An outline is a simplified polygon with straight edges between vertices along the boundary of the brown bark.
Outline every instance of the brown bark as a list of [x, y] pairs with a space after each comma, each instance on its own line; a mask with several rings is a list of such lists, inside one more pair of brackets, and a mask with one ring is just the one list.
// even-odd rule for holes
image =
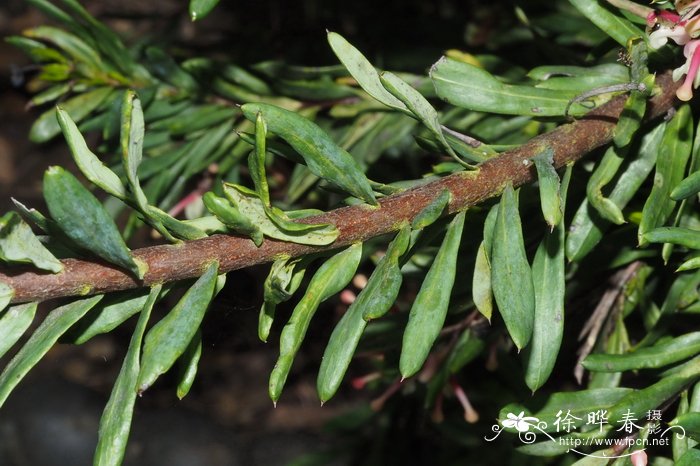
[[[101, 293], [139, 287], [200, 276], [209, 260], [219, 260], [222, 273], [271, 261], [283, 255], [298, 256], [318, 251], [337, 248], [396, 230], [403, 220], [411, 220], [439, 194], [447, 188], [451, 193], [450, 213], [462, 210], [499, 195], [508, 183], [519, 186], [534, 180], [536, 175], [529, 159], [547, 148], [552, 148], [556, 168], [578, 160], [591, 151], [611, 141], [614, 128], [625, 101], [625, 96], [619, 96], [589, 113], [579, 120], [563, 125], [548, 133], [534, 138], [526, 144], [481, 165], [479, 171], [457, 173], [405, 192], [382, 199], [379, 208], [362, 205], [341, 208], [304, 220], [315, 223], [334, 223], [340, 231], [338, 239], [331, 246], [315, 247], [267, 239], [259, 249], [249, 239], [230, 235], [218, 235], [177, 245], [162, 245], [134, 250], [134, 255], [148, 263], [150, 269], [141, 282], [125, 272], [102, 262], [71, 259], [62, 260], [66, 269], [59, 274], [41, 273], [29, 269], [9, 268], [0, 271], [0, 280], [15, 288], [14, 302], [41, 301], [59, 297]], [[649, 101], [646, 119], [653, 119], [662, 115], [674, 106], [676, 85], [668, 72], [656, 77], [660, 92]]]

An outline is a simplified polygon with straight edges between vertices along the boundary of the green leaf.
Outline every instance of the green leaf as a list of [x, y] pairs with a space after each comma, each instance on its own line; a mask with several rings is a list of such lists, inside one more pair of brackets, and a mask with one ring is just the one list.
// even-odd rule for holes
[[639, 128], [645, 113], [646, 107], [647, 99], [651, 94], [655, 81], [655, 76], [649, 73], [648, 66], [648, 51], [646, 42], [641, 39], [628, 41], [628, 53], [632, 63], [630, 69], [630, 77], [632, 82], [636, 82], [644, 85], [645, 91], [633, 90], [627, 100], [613, 133], [613, 138], [614, 144], [618, 147], [624, 147], [628, 145]]
[[318, 393], [323, 403], [335, 394], [349, 365], [367, 321], [378, 318], [385, 314], [396, 300], [402, 280], [399, 261], [409, 244], [411, 229], [406, 225], [400, 231], [391, 243], [364, 288], [336, 326], [324, 353], [317, 383]]
[[144, 261], [137, 264], [123, 240], [112, 218], [102, 205], [73, 175], [59, 167], [55, 166], [49, 168], [44, 174], [44, 196], [51, 215], [66, 235], [79, 246], [112, 263], [122, 267], [130, 271], [140, 279], [144, 276], [146, 265]]
[[560, 89], [568, 89], [580, 91], [582, 89], [586, 90], [604, 86], [629, 82], [629, 68], [619, 63], [604, 63], [604, 64], [589, 66], [548, 65], [535, 67], [527, 73], [527, 77], [541, 82], [536, 85], [538, 87]]
[[700, 249], [700, 231], [686, 228], [676, 227], [660, 227], [645, 233], [643, 236], [644, 241], [652, 243], [670, 243], [679, 245], [693, 249]]
[[161, 290], [161, 285], [156, 285], [151, 290], [143, 305], [136, 327], [132, 335], [122, 366], [102, 415], [99, 428], [99, 436], [94, 459], [94, 465], [112, 465], [117, 466], [122, 463], [126, 449], [137, 391], [137, 384], [140, 368], [140, 356], [142, 339], [154, 304]]
[[[638, 158], [633, 159], [618, 179], [614, 188], [610, 194], [609, 199], [622, 210], [630, 201], [654, 167], [666, 124], [662, 123], [645, 135], [640, 146]], [[589, 205], [586, 198], [575, 214], [569, 229], [566, 240], [566, 252], [568, 260], [577, 262], [583, 259], [600, 241], [609, 226]]]
[[472, 281], [472, 297], [474, 304], [479, 312], [490, 321], [493, 313], [493, 295], [491, 278], [492, 274], [490, 259], [492, 251], [493, 233], [498, 213], [498, 205], [493, 205], [489, 211], [484, 223], [483, 234], [483, 239], [478, 248], [475, 263], [474, 271]]
[[275, 261], [264, 283], [264, 301], [259, 314], [258, 335], [261, 341], [266, 342], [274, 319], [276, 306], [282, 302], [289, 300], [300, 285], [306, 271], [307, 262], [298, 258], [292, 259], [286, 257]]
[[626, 412], [637, 413], [645, 413], [649, 410], [656, 409], [675, 396], [685, 387], [692, 382], [693, 378], [688, 376], [671, 376], [663, 379], [650, 386], [643, 389], [633, 391], [624, 397], [609, 410], [608, 417], [611, 423], [615, 424], [619, 424]]
[[54, 44], [59, 48], [63, 50], [76, 61], [78, 66], [82, 64], [87, 65], [94, 72], [105, 67], [98, 52], [76, 35], [55, 27], [49, 26], [40, 26], [24, 31], [25, 36], [35, 39], [43, 40]]
[[201, 357], [202, 347], [202, 340], [201, 331], [199, 328], [190, 342], [180, 360], [181, 366], [179, 377], [179, 382], [177, 388], [177, 396], [181, 401], [189, 392], [193, 383], [197, 373], [198, 363]]
[[424, 124], [438, 139], [442, 143], [443, 147], [452, 157], [461, 162], [461, 160], [454, 151], [444, 136], [437, 112], [423, 95], [396, 75], [390, 72], [384, 72], [380, 74], [380, 82], [392, 95], [400, 100], [413, 115], [416, 118]]
[[378, 72], [366, 58], [352, 45], [343, 37], [339, 34], [334, 32], [328, 32], [328, 41], [333, 51], [359, 85], [372, 97], [376, 100], [389, 107], [402, 111], [407, 111], [406, 106], [383, 86]]
[[[573, 421], [575, 426], [580, 427], [586, 422], [586, 414], [601, 409], [608, 409], [636, 391], [629, 388], [603, 388], [599, 389], [589, 389], [567, 392], [559, 392], [551, 394], [544, 405], [536, 412], [531, 415], [548, 424], [542, 428], [546, 432], [555, 432], [558, 428], [554, 422], [559, 411], [566, 413], [570, 411], [571, 415], [581, 419]], [[505, 419], [507, 412], [517, 413], [524, 409], [518, 405], [507, 405], [500, 411], [499, 419]], [[611, 423], [614, 418], [610, 417]]]
[[337, 391], [348, 368], [368, 321], [378, 318], [387, 313], [396, 300], [402, 281], [399, 260], [409, 245], [411, 230], [406, 224], [399, 232], [389, 245], [385, 254], [380, 261], [364, 287], [335, 327], [324, 352], [317, 380], [317, 389], [321, 402], [331, 399]]
[[3, 282], [0, 282], [0, 311], [6, 308], [11, 301], [14, 296], [15, 291], [11, 286]]
[[34, 234], [31, 229], [16, 212], [10, 212], [0, 218], [0, 259], [8, 263], [30, 263], [43, 270], [47, 270], [54, 273], [60, 273], [63, 269], [63, 264], [48, 250], [44, 246]]
[[[174, 218], [169, 214], [154, 206], [149, 205], [148, 200], [140, 185], [138, 177], [138, 169], [142, 161], [143, 153], [144, 129], [145, 123], [140, 101], [133, 91], [126, 91], [122, 102], [121, 135], [120, 142], [122, 153], [122, 161], [131, 193], [135, 201], [135, 206], [143, 215], [145, 221], [170, 241], [176, 242], [178, 238], [188, 240], [200, 239], [207, 236], [205, 232], [193, 226]], [[193, 150], [190, 154], [190, 162], [195, 159]]]
[[532, 278], [532, 272], [526, 256], [518, 205], [518, 198], [512, 186], [508, 184], [503, 193], [499, 206], [498, 215], [494, 229], [491, 259], [493, 292], [499, 311], [514, 342], [518, 349], [524, 348], [528, 343], [532, 335], [535, 310], [535, 294]]
[[466, 329], [461, 334], [447, 360], [446, 365], [451, 374], [456, 374], [465, 366], [479, 355], [485, 347], [485, 341], [479, 338], [472, 329]]
[[591, 354], [582, 363], [585, 368], [591, 371], [614, 372], [640, 369], [659, 368], [694, 356], [700, 352], [700, 332], [693, 332], [653, 346], [640, 348], [626, 354]]
[[683, 428], [686, 435], [695, 440], [700, 440], [700, 413], [696, 412], [690, 412], [678, 416], [669, 423], [670, 426], [678, 426]]
[[[286, 220], [281, 226], [271, 220], [265, 211], [262, 203], [255, 193], [240, 186], [231, 184], [225, 182], [224, 187], [225, 195], [239, 214], [245, 218], [258, 230], [267, 237], [301, 244], [318, 245], [326, 245], [334, 242], [340, 232], [332, 224], [301, 224], [305, 227], [292, 229], [288, 227]], [[256, 232], [252, 232], [251, 236], [255, 237]], [[290, 219], [287, 223], [294, 223]]]
[[671, 190], [682, 180], [692, 147], [693, 125], [691, 110], [688, 105], [683, 105], [678, 110], [671, 121], [667, 125], [659, 151], [652, 190], [644, 205], [641, 222], [638, 231], [639, 245], [645, 245], [644, 234], [649, 231], [662, 225], [668, 219], [675, 207], [676, 202], [670, 198]]
[[680, 182], [672, 191], [670, 195], [671, 198], [676, 201], [686, 199], [700, 192], [700, 171], [696, 171]]
[[201, 19], [208, 15], [214, 8], [219, 2], [219, 0], [190, 0], [189, 7], [189, 14], [192, 21], [196, 21]]
[[408, 322], [404, 331], [399, 366], [400, 372], [403, 378], [410, 377], [419, 371], [423, 365], [444, 324], [455, 279], [458, 250], [461, 242], [466, 212], [460, 212], [454, 218], [450, 224], [441, 246], [424, 280], [411, 308]]
[[644, 32], [635, 26], [628, 20], [611, 12], [609, 8], [599, 0], [569, 0], [571, 4], [600, 29], [607, 34], [624, 47], [626, 47], [630, 39], [637, 37], [645, 37]]
[[694, 448], [690, 448], [684, 453], [682, 457], [675, 462], [675, 466], [694, 466], [700, 463], [700, 450]]
[[255, 150], [249, 157], [249, 165], [250, 175], [253, 181], [258, 196], [266, 208], [271, 206], [270, 200], [269, 187], [267, 181], [265, 168], [266, 156], [266, 147], [267, 127], [264, 119], [262, 113], [257, 113], [255, 121]]
[[200, 326], [205, 313], [214, 294], [214, 290], [217, 280], [218, 262], [213, 261], [207, 268], [203, 275], [194, 283], [170, 312], [154, 326], [149, 331], [145, 339], [143, 354], [137, 386], [140, 393], [148, 389], [159, 376], [169, 370], [175, 362], [186, 350]]
[[54, 345], [58, 338], [102, 299], [102, 294], [89, 298], [76, 301], [53, 310], [41, 324], [5, 368], [0, 377], [0, 406], [2, 406], [12, 391], [26, 375]]
[[362, 253], [362, 243], [356, 243], [326, 261], [313, 276], [304, 295], [295, 307], [289, 320], [282, 331], [280, 339], [280, 355], [271, 373], [269, 383], [269, 396], [276, 403], [280, 396], [295, 356], [299, 349], [304, 338], [310, 322], [314, 315], [320, 303], [342, 290], [351, 280], [359, 264]]
[[417, 214], [412, 221], [411, 226], [412, 230], [420, 230], [432, 224], [445, 213], [451, 198], [450, 190], [445, 189], [440, 192], [440, 194], [433, 199], [428, 206], [427, 206]]
[[141, 292], [128, 291], [123, 293], [116, 293], [111, 294], [93, 310], [88, 318], [84, 319], [68, 332], [71, 341], [75, 344], [83, 344], [97, 335], [110, 332], [131, 317], [143, 309], [145, 305], [149, 295]]
[[176, 219], [169, 214], [154, 206], [148, 204], [146, 212], [144, 212], [145, 220], [156, 229], [162, 224], [163, 229], [158, 231], [171, 241], [177, 241], [176, 237], [183, 240], [194, 240], [207, 237], [207, 234], [202, 230], [183, 221]]
[[492, 270], [483, 240], [480, 244], [476, 254], [472, 284], [472, 299], [478, 311], [490, 322], [493, 311], [493, 299], [491, 281]]
[[140, 185], [138, 177], [138, 168], [142, 161], [143, 153], [143, 144], [145, 128], [145, 123], [140, 101], [134, 92], [129, 90], [125, 94], [122, 102], [121, 129], [120, 142], [122, 157], [122, 161], [131, 193], [135, 200], [139, 208], [142, 212], [147, 209], [148, 201]]
[[402, 228], [389, 245], [385, 254], [376, 266], [365, 287], [360, 293], [352, 306], [362, 308], [363, 317], [367, 322], [381, 317], [387, 313], [396, 300], [402, 281], [401, 265], [400, 260], [409, 247], [411, 238], [411, 229], [407, 225]]
[[241, 108], [245, 117], [252, 122], [256, 121], [258, 113], [262, 113], [269, 131], [279, 136], [294, 148], [304, 159], [310, 171], [318, 176], [327, 180], [345, 191], [366, 202], [373, 205], [377, 204], [369, 182], [355, 159], [346, 151], [337, 145], [328, 134], [314, 123], [296, 113], [272, 105], [260, 103], [244, 104]]
[[610, 146], [593, 173], [590, 177], [587, 184], [587, 198], [590, 205], [597, 210], [598, 214], [603, 218], [615, 224], [620, 225], [625, 222], [624, 216], [621, 210], [614, 201], [604, 196], [603, 189], [614, 178], [623, 162], [626, 154], [626, 150]]
[[[690, 259], [689, 259], [684, 262], [678, 267], [676, 271], [678, 272], [691, 270], [695, 269], [700, 268], [700, 257], [694, 257]], [[649, 234], [645, 235], [646, 236]]]
[[[548, 379], [554, 367], [561, 345], [564, 327], [565, 309], [565, 291], [566, 287], [565, 274], [565, 227], [561, 221], [553, 232], [546, 233], [537, 250], [532, 267], [532, 275], [535, 297], [535, 305], [533, 331], [531, 345], [527, 360], [525, 380], [529, 388], [534, 391], [541, 387]], [[567, 192], [573, 166], [569, 166], [562, 182], [561, 193], [561, 203], [565, 205]]]
[[[100, 87], [91, 91], [85, 92], [78, 95], [61, 103], [61, 107], [72, 120], [76, 122], [80, 122], [108, 98], [113, 91], [111, 87]], [[29, 137], [32, 142], [39, 143], [47, 142], [60, 133], [61, 129], [57, 118], [56, 109], [50, 109], [41, 115], [34, 123], [30, 131]]]
[[545, 220], [550, 227], [552, 229], [560, 223], [563, 215], [563, 208], [560, 196], [560, 182], [559, 177], [553, 165], [553, 150], [547, 146], [541, 153], [532, 158], [537, 171], [540, 193], [540, 200], [542, 212]]
[[[484, 112], [513, 115], [546, 116], [557, 116], [564, 115], [570, 101], [576, 96], [576, 92], [561, 90], [544, 89], [523, 85], [514, 85], [504, 84], [488, 72], [476, 66], [452, 59], [444, 57], [433, 65], [430, 72], [438, 96], [449, 103], [456, 106]], [[586, 113], [589, 109], [580, 104], [573, 104], [569, 113], [575, 115]]]
[[108, 193], [120, 199], [124, 200], [127, 196], [125, 187], [119, 178], [113, 171], [103, 164], [101, 160], [89, 149], [82, 135], [70, 115], [61, 107], [56, 108], [58, 122], [61, 129], [71, 151], [74, 159], [78, 167], [88, 180]]
[[254, 243], [259, 247], [263, 241], [263, 232], [246, 216], [241, 213], [239, 209], [226, 199], [217, 196], [212, 192], [206, 192], [202, 198], [205, 206], [214, 215], [228, 228], [239, 234], [250, 236]]
[[356, 306], [352, 304], [334, 328], [323, 356], [317, 379], [317, 391], [322, 404], [333, 397], [337, 391], [347, 370], [362, 335], [367, 325], [367, 321], [363, 317], [364, 306]]
[[30, 326], [34, 318], [37, 308], [37, 302], [25, 304], [17, 305], [11, 307], [0, 314], [0, 358], [16, 343]]
[[26, 37], [18, 36], [4, 37], [6, 42], [20, 49], [32, 59], [35, 63], [49, 63], [53, 62], [58, 63], [65, 63], [68, 61], [66, 57], [57, 50], [47, 46], [43, 43]]
[[86, 35], [93, 39], [97, 47], [103, 54], [107, 58], [125, 73], [130, 75], [143, 82], [148, 82], [151, 78], [147, 71], [139, 64], [136, 62], [119, 38], [117, 34], [94, 18], [77, 0], [61, 0], [69, 11], [71, 17], [69, 21], [61, 20], [67, 24], [72, 25], [74, 17], [81, 19], [81, 25], [85, 25]]

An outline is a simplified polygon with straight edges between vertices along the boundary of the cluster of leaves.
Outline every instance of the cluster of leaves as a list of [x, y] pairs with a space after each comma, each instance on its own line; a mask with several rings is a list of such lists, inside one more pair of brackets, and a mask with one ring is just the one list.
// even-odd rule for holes
[[[642, 125], [647, 99], [654, 92], [654, 71], [674, 63], [675, 54], [648, 51], [642, 20], [596, 0], [570, 0], [570, 6], [554, 6], [535, 19], [518, 10], [523, 25], [509, 37], [519, 41], [523, 32], [565, 51], [573, 43], [590, 54], [576, 65], [543, 65], [527, 71], [494, 55], [474, 55], [452, 50], [434, 64], [428, 77], [379, 71], [340, 34], [328, 33], [328, 43], [343, 65], [309, 68], [268, 61], [246, 68], [197, 57], [179, 63], [155, 46], [131, 49], [73, 0], [62, 0], [63, 10], [45, 0], [30, 2], [66, 28], [41, 26], [9, 39], [42, 65], [34, 84], [45, 88], [31, 100], [33, 105], [61, 102], [38, 118], [29, 137], [40, 143], [63, 133], [82, 175], [110, 196], [102, 203], [68, 171], [54, 166], [45, 172], [44, 193], [50, 217], [20, 204], [0, 220], [0, 260], [11, 266], [27, 263], [52, 273], [61, 273], [63, 257], [99, 257], [143, 279], [148, 266], [125, 245], [138, 227], [147, 225], [170, 242], [192, 241], [219, 232], [249, 237], [258, 247], [267, 238], [317, 246], [333, 244], [339, 233], [334, 225], [299, 220], [339, 204], [366, 203], [370, 209], [379, 209], [377, 200], [456, 172], [477, 170], [479, 164], [611, 98], [611, 92], [630, 92], [611, 144], [596, 164], [555, 170], [552, 150], [544, 141], [540, 153], [531, 159], [538, 176], [537, 188], [503, 185], [499, 202], [444, 217], [452, 195], [444, 190], [413, 221], [397, 221], [393, 238], [366, 239], [335, 253], [278, 258], [266, 279], [258, 332], [266, 342], [275, 323], [275, 308], [305, 287], [280, 335], [280, 356], [270, 375], [269, 395], [276, 403], [319, 305], [346, 288], [369, 257], [375, 265], [371, 275], [332, 332], [320, 365], [317, 387], [322, 402], [337, 392], [356, 352], [379, 354], [371, 384], [389, 387], [381, 402], [401, 388], [433, 416], [436, 430], [473, 446], [487, 432], [466, 426], [461, 417], [443, 414], [443, 399], [453, 393], [464, 405], [467, 422], [479, 419], [459, 383], [464, 380], [479, 410], [503, 408], [501, 420], [509, 413], [535, 411], [508, 401], [521, 401], [537, 390], [545, 403], [535, 417], [550, 420], [560, 411], [571, 411], [580, 421], [564, 440], [619, 437], [614, 425], [628, 410], [637, 414], [668, 407], [680, 396], [675, 421], [693, 437], [699, 437], [700, 387], [689, 388], [700, 379], [700, 340], [696, 332], [679, 334], [700, 307], [700, 232], [695, 204], [700, 185], [700, 131], [694, 131], [692, 107], [684, 105], [666, 122]], [[225, 284], [218, 263], [211, 261], [163, 320], [146, 330], [153, 305], [180, 283], [75, 300], [52, 311], [21, 347], [0, 376], [0, 403], [59, 338], [80, 344], [140, 314], [124, 362], [101, 422], [96, 464], [119, 464], [124, 454], [135, 398], [178, 362], [178, 397], [184, 397], [193, 383], [202, 349], [200, 326], [212, 299]], [[571, 327], [566, 305], [599, 286], [601, 274], [614, 278], [583, 330], [576, 374], [582, 383], [584, 369], [590, 372], [584, 389], [555, 393], [541, 389], [575, 342], [563, 336]], [[9, 306], [0, 317], [0, 355], [9, 350], [32, 324], [37, 303]], [[523, 454], [555, 457], [567, 453], [568, 443], [549, 441], [518, 447]], [[693, 440], [675, 438], [669, 455], [680, 464], [692, 464], [699, 454]], [[605, 429], [584, 423], [585, 413], [605, 409], [611, 422]], [[102, 132], [101, 158], [91, 151], [81, 133]], [[579, 464], [607, 464], [610, 455], [625, 453], [611, 447]], [[287, 167], [289, 161], [296, 163], [283, 186], [266, 172]], [[14, 290], [0, 281], [0, 309], [9, 305]], [[420, 283], [414, 299], [401, 296], [402, 282]], [[129, 219], [121, 233], [113, 219], [126, 209]], [[469, 376], [486, 366], [498, 372], [480, 380]], [[618, 47], [624, 47], [630, 66], [616, 63]], [[216, 2], [191, 2], [201, 14]], [[404, 166], [399, 178], [390, 174], [397, 160]], [[432, 104], [440, 99], [450, 104], [439, 113]], [[492, 381], [499, 376], [513, 382], [510, 388]], [[626, 381], [647, 387], [637, 390], [620, 386]], [[435, 162], [426, 174], [419, 160]], [[463, 235], [465, 227], [483, 235]], [[35, 237], [28, 222], [43, 234]]]

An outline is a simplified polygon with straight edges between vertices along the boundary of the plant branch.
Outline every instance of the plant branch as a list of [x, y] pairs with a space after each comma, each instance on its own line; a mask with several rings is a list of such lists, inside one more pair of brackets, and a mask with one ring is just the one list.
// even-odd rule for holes
[[[229, 235], [218, 235], [177, 245], [161, 245], [134, 250], [133, 254], [148, 264], [149, 270], [142, 281], [137, 280], [126, 272], [102, 262], [73, 259], [63, 259], [64, 271], [58, 274], [41, 273], [29, 268], [6, 268], [0, 271], [0, 281], [8, 283], [15, 291], [13, 302], [41, 301], [61, 297], [102, 293], [197, 277], [203, 273], [208, 262], [218, 259], [222, 273], [272, 261], [282, 256], [297, 256], [337, 248], [397, 230], [402, 221], [411, 220], [438, 195], [447, 188], [452, 194], [449, 212], [454, 213], [499, 195], [509, 182], [516, 187], [533, 181], [537, 178], [530, 158], [550, 147], [554, 154], [554, 163], [557, 168], [578, 160], [591, 151], [611, 141], [613, 131], [626, 97], [622, 95], [595, 109], [579, 120], [563, 125], [548, 133], [537, 137], [520, 147], [484, 163], [474, 172], [459, 172], [424, 185], [380, 200], [380, 208], [363, 205], [345, 207], [303, 220], [312, 223], [334, 223], [341, 233], [332, 246], [316, 247], [267, 239], [258, 249], [250, 239]], [[669, 71], [656, 77], [660, 92], [649, 101], [646, 120], [658, 118], [674, 106], [677, 84], [672, 81]]]

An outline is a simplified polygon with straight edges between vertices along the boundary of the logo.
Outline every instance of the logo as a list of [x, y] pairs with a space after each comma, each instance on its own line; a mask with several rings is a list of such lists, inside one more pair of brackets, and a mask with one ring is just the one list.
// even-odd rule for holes
[[[553, 442], [561, 448], [561, 454], [570, 452], [583, 456], [608, 459], [621, 458], [637, 455], [651, 446], [668, 446], [674, 432], [678, 439], [684, 439], [686, 434], [683, 426], [671, 426], [661, 429], [661, 410], [649, 410], [643, 420], [639, 421], [635, 414], [629, 410], [618, 419], [609, 422], [607, 410], [600, 409], [583, 414], [560, 410], [550, 422], [531, 416], [526, 416], [523, 410], [518, 415], [510, 412], [490, 428], [495, 435], [483, 437], [489, 443], [497, 439], [504, 430], [508, 429], [516, 433], [523, 444], [531, 445], [540, 440], [544, 442]], [[593, 453], [587, 453], [579, 449], [583, 447], [591, 447], [599, 450]], [[639, 422], [645, 426], [640, 426], [635, 422]]]

